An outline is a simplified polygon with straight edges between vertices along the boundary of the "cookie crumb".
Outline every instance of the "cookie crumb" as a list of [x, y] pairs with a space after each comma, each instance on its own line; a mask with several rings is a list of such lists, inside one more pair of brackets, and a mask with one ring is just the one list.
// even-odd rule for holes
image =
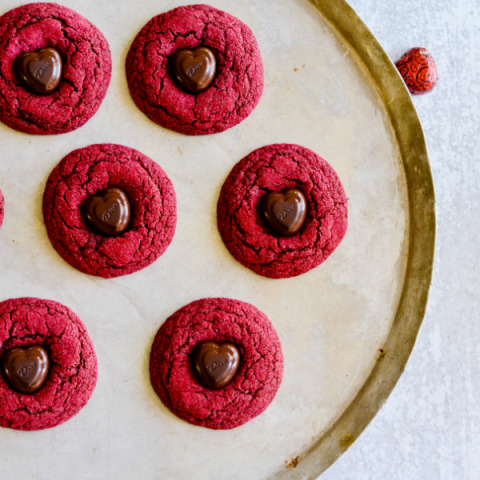
[[293, 457], [288, 460], [285, 460], [286, 468], [296, 468], [300, 460], [300, 456], [295, 456], [297, 457]]

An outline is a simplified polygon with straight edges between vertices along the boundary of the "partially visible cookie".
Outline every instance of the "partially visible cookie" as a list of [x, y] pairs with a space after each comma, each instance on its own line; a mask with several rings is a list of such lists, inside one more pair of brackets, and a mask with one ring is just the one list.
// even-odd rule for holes
[[[58, 134], [71, 131], [83, 125], [98, 109], [106, 93], [111, 74], [111, 56], [108, 44], [102, 33], [89, 21], [70, 9], [53, 3], [31, 3], [11, 10], [0, 17], [0, 120], [14, 129], [31, 134]], [[18, 66], [22, 54], [36, 54], [44, 48], [54, 49], [59, 55], [63, 64], [60, 82], [57, 89], [47, 94], [37, 94], [23, 82]], [[43, 78], [50, 73], [49, 58], [32, 59], [23, 69], [32, 81]]]
[[[150, 119], [166, 128], [190, 135], [200, 135], [221, 132], [239, 123], [249, 115], [258, 103], [263, 90], [263, 64], [255, 37], [249, 27], [228, 13], [206, 5], [193, 5], [177, 8], [152, 18], [142, 29], [133, 42], [126, 59], [126, 74], [131, 95], [136, 104]], [[202, 78], [201, 88], [206, 87], [202, 80], [210, 80], [210, 59], [195, 50], [200, 47], [208, 48], [216, 59], [216, 72], [210, 85], [198, 93], [187, 92], [172, 72], [174, 61], [173, 56], [181, 50], [194, 50], [190, 55], [198, 55], [198, 61], [191, 62], [191, 58], [181, 59], [178, 64], [184, 66], [183, 79], [193, 78], [200, 74]]]
[[[222, 238], [229, 251], [240, 263], [261, 275], [272, 278], [282, 278], [300, 275], [322, 263], [336, 248], [345, 234], [347, 227], [347, 201], [343, 187], [337, 174], [327, 162], [312, 151], [302, 146], [290, 144], [274, 144], [257, 149], [236, 164], [223, 185], [218, 202], [217, 211], [218, 228]], [[306, 203], [306, 216], [297, 233], [287, 236], [279, 235], [264, 218], [261, 213], [261, 201], [267, 195], [274, 193], [285, 195], [290, 190], [299, 190], [304, 196]], [[288, 210], [278, 214], [287, 214]], [[292, 203], [291, 208], [298, 208]]]
[[[266, 316], [251, 304], [225, 298], [207, 298], [190, 303], [173, 314], [160, 328], [153, 342], [150, 359], [150, 373], [152, 386], [164, 404], [177, 416], [193, 424], [214, 429], [230, 429], [242, 425], [264, 411], [272, 401], [281, 383], [283, 372], [283, 356], [279, 339], [275, 330]], [[233, 345], [238, 349], [240, 356], [239, 366], [233, 378], [227, 385], [217, 389], [211, 389], [201, 383], [195, 372], [194, 359], [194, 351], [205, 342], [228, 343]], [[211, 369], [216, 366], [211, 364], [206, 367]]]
[[[50, 360], [50, 366], [45, 383], [34, 393], [20, 393], [8, 382], [4, 369], [0, 377], [0, 426], [21, 430], [38, 430], [53, 427], [67, 420], [79, 412], [89, 399], [94, 390], [97, 378], [97, 362], [94, 348], [83, 323], [71, 310], [57, 302], [32, 298], [18, 298], [0, 302], [0, 358], [4, 360], [5, 355], [14, 348], [21, 349], [39, 346], [46, 351]], [[32, 365], [24, 364], [20, 367], [25, 370], [17, 373], [24, 375]]]
[[3, 222], [4, 212], [4, 198], [2, 193], [0, 189], [0, 228]]
[[[130, 274], [151, 264], [166, 250], [174, 235], [176, 223], [176, 199], [173, 185], [161, 167], [152, 160], [136, 150], [124, 146], [112, 144], [96, 144], [71, 152], [57, 166], [50, 175], [45, 188], [43, 202], [43, 213], [48, 235], [55, 249], [68, 263], [82, 272], [107, 278]], [[88, 211], [95, 211], [106, 219], [121, 213], [121, 200], [105, 198], [105, 191], [119, 189], [129, 199], [130, 217], [124, 230], [110, 234], [100, 231], [98, 226], [88, 221]], [[90, 210], [85, 207], [92, 198], [99, 204]]]

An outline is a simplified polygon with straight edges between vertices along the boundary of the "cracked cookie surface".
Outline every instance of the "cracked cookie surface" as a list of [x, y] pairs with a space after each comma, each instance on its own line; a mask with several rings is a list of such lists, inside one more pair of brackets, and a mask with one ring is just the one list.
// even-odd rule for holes
[[[297, 276], [319, 265], [335, 250], [345, 234], [347, 227], [347, 200], [341, 183], [336, 173], [328, 163], [312, 151], [302, 146], [290, 144], [274, 144], [257, 149], [235, 165], [223, 185], [217, 205], [217, 217], [219, 232], [228, 250], [240, 263], [261, 275], [272, 278], [283, 278]], [[307, 200], [307, 212], [305, 222], [298, 233], [289, 237], [278, 236], [266, 225], [259, 212], [259, 202], [262, 197], [270, 192], [281, 192], [287, 189], [300, 189]]]
[[[112, 144], [96, 144], [71, 152], [57, 165], [50, 175], [45, 188], [43, 200], [43, 213], [48, 235], [55, 249], [68, 263], [82, 272], [107, 278], [120, 276], [135, 272], [151, 264], [164, 252], [173, 239], [176, 223], [176, 198], [173, 185], [163, 170], [152, 160], [136, 150], [124, 146]], [[82, 206], [87, 198], [111, 187], [121, 188], [130, 201], [132, 215], [128, 229], [120, 235], [112, 237], [102, 235], [93, 230], [86, 222], [82, 212]]]
[[94, 348], [85, 327], [79, 318], [68, 308], [57, 302], [35, 298], [17, 298], [0, 302], [0, 357], [11, 348], [40, 345], [47, 351], [50, 359], [50, 368], [47, 379], [41, 388], [33, 394], [24, 394], [14, 391], [5, 380], [4, 376], [0, 374], [0, 426], [21, 430], [38, 430], [53, 427], [67, 420], [79, 412], [89, 399], [94, 390], [97, 378], [97, 362]]
[[[217, 133], [225, 130], [239, 123], [249, 115], [258, 103], [263, 90], [263, 64], [256, 40], [251, 30], [239, 20], [227, 13], [206, 5], [192, 5], [184, 7], [180, 7], [152, 18], [143, 28], [133, 42], [126, 59], [126, 72], [131, 96], [137, 105], [150, 119], [166, 128], [190, 135], [197, 135]], [[180, 49], [193, 49], [200, 46], [207, 47], [214, 52], [217, 62], [217, 72], [213, 83], [203, 92], [196, 94], [185, 93], [175, 82], [169, 72], [168, 60], [174, 52]]]
[[[53, 3], [32, 3], [11, 10], [0, 17], [0, 121], [15, 129], [29, 134], [58, 134], [71, 131], [83, 125], [98, 109], [106, 93], [111, 73], [111, 56], [108, 44], [102, 33], [89, 21], [70, 9]], [[14, 62], [22, 53], [36, 51], [47, 47], [55, 48], [60, 54], [63, 64], [63, 73], [58, 89], [49, 95], [38, 95], [30, 92], [22, 86], [14, 69]]]
[[[272, 401], [281, 383], [283, 372], [283, 356], [279, 339], [275, 330], [266, 315], [250, 304], [236, 300], [224, 298], [207, 298], [192, 302], [174, 313], [160, 328], [153, 342], [150, 359], [150, 373], [152, 386], [164, 404], [177, 416], [193, 424], [213, 429], [230, 429], [241, 425], [263, 412]], [[237, 346], [241, 356], [239, 368], [232, 381], [222, 389], [212, 390], [204, 387], [195, 376], [192, 364], [192, 354], [196, 345], [205, 341], [212, 341], [218, 343], [228, 342]]]

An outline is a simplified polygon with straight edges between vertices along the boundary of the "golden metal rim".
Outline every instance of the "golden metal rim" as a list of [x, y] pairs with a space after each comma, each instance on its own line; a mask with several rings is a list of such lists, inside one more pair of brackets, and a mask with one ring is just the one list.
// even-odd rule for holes
[[404, 284], [392, 327], [379, 358], [366, 381], [352, 402], [325, 435], [300, 458], [296, 468], [284, 471], [275, 478], [288, 479], [315, 479], [339, 458], [358, 437], [382, 406], [400, 377], [412, 350], [425, 313], [433, 266], [435, 235], [435, 199], [433, 183], [423, 131], [410, 95], [394, 65], [375, 38], [355, 12], [344, 0], [309, 0], [319, 11], [337, 37], [356, 57], [360, 67], [366, 71], [382, 99], [397, 142], [407, 181], [409, 209], [409, 223], [408, 256]]

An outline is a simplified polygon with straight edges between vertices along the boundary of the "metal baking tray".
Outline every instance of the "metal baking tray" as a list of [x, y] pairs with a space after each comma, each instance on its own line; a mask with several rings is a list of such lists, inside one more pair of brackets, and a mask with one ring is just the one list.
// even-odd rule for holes
[[[0, 431], [0, 477], [47, 479], [227, 479], [316, 478], [355, 441], [386, 399], [404, 369], [424, 315], [432, 269], [435, 230], [434, 191], [422, 129], [405, 86], [385, 52], [352, 9], [342, 0], [210, 1], [211, 5], [229, 12], [250, 26], [258, 41], [265, 67], [265, 90], [258, 106], [244, 122], [220, 134], [193, 138], [163, 129], [146, 118], [136, 107], [129, 95], [124, 68], [125, 56], [135, 35], [151, 17], [188, 2], [144, 0], [133, 5], [130, 1], [65, 0], [61, 3], [86, 17], [104, 33], [112, 50], [113, 68], [111, 84], [100, 110], [81, 128], [68, 134], [44, 137], [21, 134], [0, 123], [0, 185], [5, 197], [5, 220], [0, 232], [0, 289], [3, 299], [30, 295], [59, 301], [73, 310], [85, 323], [96, 349], [99, 367], [98, 384], [89, 402], [78, 415], [54, 429], [36, 432]], [[157, 262], [135, 274], [108, 280], [82, 274], [63, 261], [50, 245], [42, 219], [41, 204], [46, 178], [57, 163], [73, 149], [104, 142], [123, 144], [138, 149], [160, 164], [174, 184], [178, 203], [178, 225], [172, 244]], [[251, 303], [268, 315], [278, 332], [285, 357], [284, 379], [275, 399], [262, 415], [235, 430], [213, 431], [188, 424], [169, 412], [155, 394], [149, 382], [148, 363], [151, 341], [162, 322], [178, 308], [198, 298], [226, 296]], [[336, 169], [349, 199], [349, 228], [341, 245], [322, 265], [302, 276], [279, 280], [261, 278], [235, 261], [222, 243], [216, 227], [216, 204], [221, 186], [234, 164], [257, 147], [277, 142], [298, 143], [315, 151]], [[4, 0], [0, 14], [25, 2]]]

